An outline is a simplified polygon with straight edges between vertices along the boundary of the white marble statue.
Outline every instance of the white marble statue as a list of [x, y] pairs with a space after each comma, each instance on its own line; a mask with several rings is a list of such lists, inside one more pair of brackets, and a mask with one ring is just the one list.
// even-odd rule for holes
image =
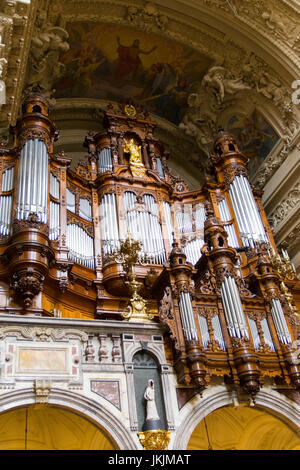
[[147, 402], [146, 409], [146, 421], [151, 420], [160, 420], [157, 410], [155, 402], [155, 394], [154, 383], [153, 379], [149, 379], [148, 382], [147, 388], [145, 389], [144, 398], [145, 398]]

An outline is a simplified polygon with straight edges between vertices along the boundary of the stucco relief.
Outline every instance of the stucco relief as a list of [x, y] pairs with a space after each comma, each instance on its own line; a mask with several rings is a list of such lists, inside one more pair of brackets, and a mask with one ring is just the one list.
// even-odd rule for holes
[[269, 222], [272, 230], [277, 231], [278, 226], [286, 219], [294, 207], [296, 207], [300, 200], [300, 183], [296, 183], [293, 187], [288, 193], [286, 197], [280, 202], [272, 212], [269, 217]]

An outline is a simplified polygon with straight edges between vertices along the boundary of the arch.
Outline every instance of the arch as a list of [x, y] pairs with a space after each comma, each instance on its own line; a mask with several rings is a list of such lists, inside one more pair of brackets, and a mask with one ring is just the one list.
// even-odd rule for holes
[[248, 406], [240, 406], [238, 407], [224, 407], [214, 411], [205, 418], [196, 426], [188, 444], [188, 450], [203, 450], [207, 449], [220, 450], [291, 450], [300, 445], [300, 438], [287, 425], [280, 420], [264, 410]]
[[146, 352], [153, 356], [154, 358], [160, 365], [165, 364], [166, 360], [165, 361], [164, 351], [158, 346], [152, 343], [148, 343], [146, 349], [143, 349], [139, 343], [132, 343], [128, 348], [126, 351], [126, 356], [125, 361], [128, 363], [132, 363], [134, 355], [139, 352], [144, 350]]
[[117, 450], [118, 448], [107, 433], [80, 415], [61, 407], [44, 405], [33, 405], [16, 408], [8, 411], [0, 415], [0, 449], [9, 450]]
[[[123, 423], [97, 402], [89, 397], [83, 396], [74, 392], [53, 387], [50, 392], [48, 400], [48, 405], [54, 407], [67, 410], [76, 414], [93, 424], [109, 436], [109, 440], [114, 443], [115, 447], [121, 450], [134, 450], [138, 448], [137, 444], [133, 439], [130, 433]], [[1, 400], [0, 415], [5, 412], [15, 409], [31, 406], [36, 404], [36, 398], [34, 393], [31, 388], [8, 392], [1, 396]]]
[[[191, 435], [198, 424], [207, 416], [214, 411], [224, 407], [233, 407], [233, 395], [226, 388], [222, 388], [211, 393], [203, 398], [199, 398], [196, 404], [187, 403], [182, 409], [180, 413], [183, 417], [180, 425], [177, 430], [173, 446], [173, 450], [177, 449], [181, 450], [187, 448]], [[293, 403], [275, 391], [268, 389], [259, 391], [256, 397], [255, 409], [262, 410], [280, 420], [286, 425], [295, 433], [299, 433], [300, 409]]]

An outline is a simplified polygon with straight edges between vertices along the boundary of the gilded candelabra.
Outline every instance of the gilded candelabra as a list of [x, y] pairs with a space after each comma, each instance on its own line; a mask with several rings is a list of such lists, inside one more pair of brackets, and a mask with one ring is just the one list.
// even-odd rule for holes
[[282, 250], [282, 256], [276, 254], [272, 246], [269, 254], [272, 267], [279, 275], [281, 279], [280, 288], [281, 292], [285, 297], [289, 307], [292, 312], [300, 319], [300, 313], [296, 307], [295, 308], [293, 297], [288, 288], [284, 282], [285, 279], [289, 281], [296, 279], [296, 271], [294, 266], [291, 262], [286, 250]]
[[125, 284], [129, 289], [131, 297], [128, 305], [125, 311], [122, 315], [123, 319], [133, 322], [149, 322], [153, 319], [154, 315], [146, 310], [147, 302], [139, 293], [142, 287], [142, 283], [137, 281], [137, 279], [134, 267], [138, 262], [140, 264], [144, 261], [148, 261], [144, 258], [143, 261], [139, 254], [142, 246], [141, 242], [132, 239], [131, 235], [128, 231], [127, 239], [120, 244], [120, 249], [115, 252], [115, 259], [121, 261], [126, 274], [126, 279]]
[[297, 316], [298, 320], [300, 320], [300, 312], [296, 307], [294, 304], [294, 302], [293, 295], [292, 295], [287, 287], [284, 283], [285, 282], [281, 282], [280, 287], [280, 289], [282, 293], [285, 297], [289, 307], [292, 312]]
[[272, 247], [270, 253], [270, 258], [271, 264], [273, 269], [276, 270], [282, 279], [293, 280], [296, 278], [296, 274], [294, 266], [291, 262], [289, 257], [286, 251], [282, 249], [282, 255], [281, 257], [278, 253], [277, 256], [273, 248]]

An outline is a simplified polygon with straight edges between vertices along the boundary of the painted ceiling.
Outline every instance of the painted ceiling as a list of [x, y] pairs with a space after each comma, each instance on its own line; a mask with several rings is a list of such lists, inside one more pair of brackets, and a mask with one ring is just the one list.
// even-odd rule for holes
[[146, 109], [176, 124], [180, 123], [187, 108], [187, 98], [196, 83], [200, 81], [211, 62], [209, 58], [186, 46], [153, 33], [149, 33], [120, 25], [113, 25], [101, 23], [79, 22], [73, 22], [66, 25], [66, 29], [69, 35], [70, 49], [61, 55], [60, 61], [64, 66], [64, 74], [54, 86], [56, 98], [68, 98], [83, 97], [121, 101], [131, 99], [140, 104]]

